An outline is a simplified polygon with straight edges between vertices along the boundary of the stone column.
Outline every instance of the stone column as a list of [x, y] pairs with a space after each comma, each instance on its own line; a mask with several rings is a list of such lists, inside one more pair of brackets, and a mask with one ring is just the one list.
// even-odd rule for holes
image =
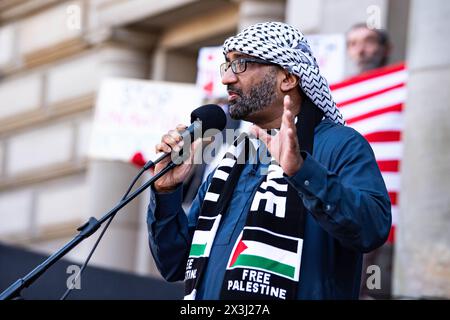
[[[139, 216], [139, 197], [131, 202], [119, 212], [110, 226], [92, 259], [96, 265], [111, 267], [128, 271], [136, 271], [137, 248], [139, 224], [144, 223]], [[90, 196], [90, 215], [100, 217], [119, 202], [138, 170], [131, 164], [113, 161], [92, 160], [89, 164], [88, 171], [88, 183], [91, 191]], [[113, 46], [107, 49], [103, 49], [99, 56], [101, 77], [112, 76], [122, 77], [143, 78], [147, 76], [147, 69], [148, 60], [146, 56], [133, 50]], [[87, 254], [98, 236], [93, 236], [83, 244], [83, 253]]]
[[450, 298], [450, 199], [449, 195], [450, 185], [450, 121], [448, 115], [450, 107], [450, 56], [450, 44], [447, 37], [450, 32], [450, 3], [445, 0], [437, 0], [430, 2], [411, 0], [407, 60], [409, 69], [408, 94], [405, 113], [404, 152], [402, 164], [402, 190], [400, 200], [401, 209], [395, 250], [394, 295], [401, 297], [431, 297]]
[[[150, 199], [150, 192], [148, 189], [142, 193], [139, 198], [139, 224], [137, 237], [136, 256], [136, 265], [134, 271], [139, 274], [144, 275], [150, 275], [157, 278], [162, 278], [157, 268], [151, 253], [149, 246], [149, 241], [147, 225], [146, 223], [147, 219], [147, 212], [148, 206]], [[146, 181], [152, 177], [148, 172], [143, 175], [143, 179]]]
[[388, 2], [387, 23], [386, 29], [388, 30], [391, 42], [392, 42], [392, 51], [390, 55], [389, 63], [395, 63], [405, 60], [407, 41], [409, 15], [410, 0], [392, 0]]
[[239, 22], [238, 29], [241, 30], [253, 24], [261, 22], [272, 21], [281, 21], [281, 22], [285, 20], [285, 1], [279, 0], [275, 1], [261, 0], [240, 0], [239, 17]]
[[[95, 264], [100, 266], [134, 272], [137, 253], [137, 235], [140, 221], [138, 209], [139, 205], [138, 199], [134, 199], [118, 213], [105, 234], [96, 251], [92, 259]], [[91, 191], [90, 198], [90, 203], [91, 215], [99, 218], [116, 204], [119, 202], [137, 171], [131, 164], [122, 163], [113, 161], [106, 161], [94, 160], [90, 162], [88, 172], [88, 183]], [[101, 231], [100, 230], [83, 244], [83, 254], [87, 255], [89, 251], [92, 247]]]
[[166, 77], [167, 54], [166, 49], [159, 47], [158, 47], [155, 51], [151, 60], [151, 70], [150, 79], [157, 81], [163, 81]]
[[195, 53], [179, 52], [178, 48], [170, 49], [163, 46], [158, 46], [153, 55], [152, 60], [151, 80], [162, 81], [176, 82], [191, 83], [195, 83], [196, 67], [197, 62], [196, 59], [197, 57]]

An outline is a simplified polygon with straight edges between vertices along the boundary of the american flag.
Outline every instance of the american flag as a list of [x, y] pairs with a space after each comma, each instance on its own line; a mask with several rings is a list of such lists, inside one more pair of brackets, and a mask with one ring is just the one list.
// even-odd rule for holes
[[401, 138], [403, 126], [403, 111], [406, 94], [407, 71], [405, 63], [401, 63], [371, 71], [330, 86], [334, 98], [348, 126], [352, 127], [363, 135], [369, 142], [374, 152], [379, 167], [384, 179], [392, 204], [392, 227], [389, 237], [388, 242], [394, 243], [394, 234], [398, 219], [398, 203], [400, 188], [400, 164], [402, 156], [402, 142]]

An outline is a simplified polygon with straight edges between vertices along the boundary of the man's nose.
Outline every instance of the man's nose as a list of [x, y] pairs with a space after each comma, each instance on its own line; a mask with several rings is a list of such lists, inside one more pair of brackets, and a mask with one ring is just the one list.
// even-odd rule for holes
[[356, 49], [358, 56], [365, 56], [365, 45], [363, 44], [359, 44]]
[[231, 67], [224, 72], [224, 73], [221, 80], [222, 80], [222, 84], [226, 85], [229, 84], [234, 83], [237, 81], [237, 77], [231, 69]]

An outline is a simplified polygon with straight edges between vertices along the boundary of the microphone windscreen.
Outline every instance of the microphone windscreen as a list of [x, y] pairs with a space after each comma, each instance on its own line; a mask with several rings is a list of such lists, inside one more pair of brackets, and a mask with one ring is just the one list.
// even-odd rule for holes
[[221, 131], [225, 128], [227, 120], [226, 115], [222, 108], [220, 106], [213, 104], [208, 104], [199, 107], [193, 111], [192, 110], [191, 117], [191, 123], [197, 120], [202, 121], [202, 129], [203, 133], [207, 130], [212, 129], [216, 129]]

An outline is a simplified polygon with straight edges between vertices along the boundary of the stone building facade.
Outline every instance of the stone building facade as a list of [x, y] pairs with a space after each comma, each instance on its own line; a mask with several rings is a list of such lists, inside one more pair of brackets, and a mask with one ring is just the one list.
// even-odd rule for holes
[[[288, 0], [282, 1], [242, 0], [2, 0], [0, 7], [0, 241], [44, 252], [52, 252], [74, 236], [76, 228], [90, 216], [100, 216], [116, 203], [137, 171], [131, 164], [87, 159], [87, 150], [97, 90], [102, 79], [111, 76], [194, 83], [196, 78], [196, 61], [199, 47], [220, 45], [225, 38], [252, 23], [271, 20], [285, 21], [299, 27], [305, 34], [324, 33], [345, 33], [351, 25], [374, 18], [391, 33], [395, 46], [392, 62], [405, 59], [408, 50], [407, 41], [413, 39], [412, 28], [425, 37], [426, 32], [420, 24], [408, 23], [408, 19], [421, 20], [422, 1], [396, 0]], [[115, 219], [92, 260], [92, 264], [159, 277], [158, 272], [152, 262], [147, 243], [145, 216], [148, 193], [130, 204]], [[421, 77], [420, 86], [431, 76], [422, 70], [420, 53], [411, 52], [415, 79]], [[94, 237], [83, 243], [67, 257], [81, 262], [94, 242]], [[424, 13], [441, 20], [436, 22], [436, 30], [449, 29], [443, 13], [439, 14], [428, 8]], [[439, 65], [448, 69], [448, 56], [436, 55]], [[448, 207], [436, 212], [436, 217], [449, 219]], [[448, 258], [443, 262], [450, 266], [449, 243], [441, 248]], [[399, 280], [397, 294], [411, 294]], [[414, 158], [414, 137], [405, 146]], [[406, 203], [410, 195], [406, 184], [402, 197]], [[406, 128], [415, 130], [413, 113]], [[443, 292], [438, 294], [450, 296], [448, 279]], [[450, 134], [448, 120], [443, 128], [446, 138]], [[450, 10], [446, 1], [433, 0], [443, 7]], [[420, 39], [412, 41], [414, 49], [420, 47]], [[442, 168], [432, 174], [442, 174], [448, 166]], [[450, 82], [443, 72], [441, 81]], [[415, 168], [416, 164], [412, 161], [405, 166]], [[436, 102], [446, 99], [442, 93]], [[439, 72], [434, 66], [430, 72]]]

